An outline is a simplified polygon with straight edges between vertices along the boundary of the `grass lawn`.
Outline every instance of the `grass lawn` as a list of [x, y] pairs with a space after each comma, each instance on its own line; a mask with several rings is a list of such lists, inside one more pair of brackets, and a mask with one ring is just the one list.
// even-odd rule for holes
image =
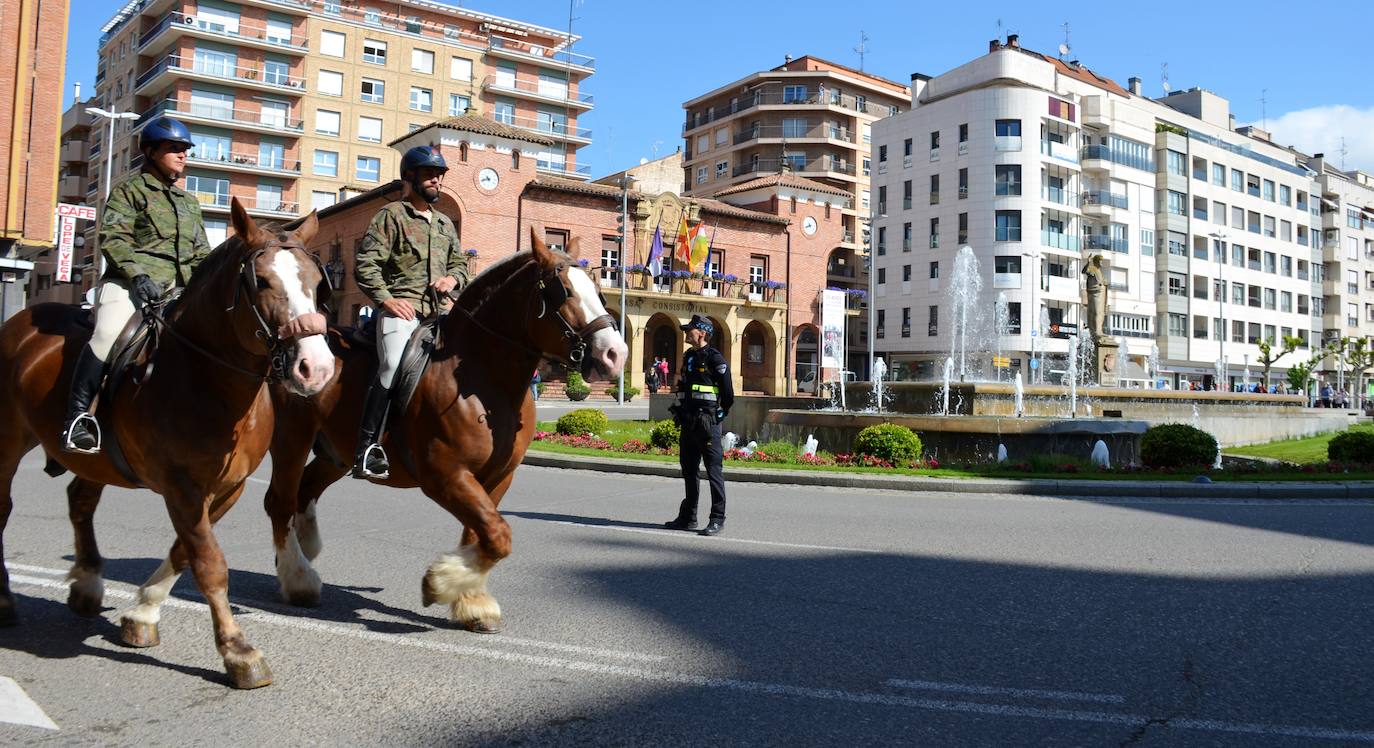
[[[728, 469], [807, 471], [821, 471], [865, 474], [919, 476], [950, 478], [975, 478], [1075, 480], [1135, 480], [1185, 482], [1194, 479], [1198, 472], [1182, 472], [1173, 474], [1098, 472], [1086, 468], [1087, 461], [1081, 461], [1085, 468], [1080, 472], [1069, 474], [1060, 471], [1022, 472], [990, 466], [963, 466], [959, 468], [917, 469], [811, 465], [795, 463], [763, 463], [727, 460]], [[1242, 473], [1210, 472], [1209, 476], [1215, 482], [1275, 481], [1299, 481], [1310, 482], [1374, 480], [1374, 473], [1307, 473], [1295, 470], [1290, 472]], [[552, 453], [640, 460], [677, 464], [677, 455], [660, 454], [624, 453], [536, 441], [531, 444], [531, 450]], [[652, 423], [644, 421], [612, 421], [609, 428], [598, 436], [618, 447], [630, 438], [648, 442]], [[537, 425], [540, 430], [553, 432], [555, 423], [542, 422]], [[1324, 441], [1321, 448], [1324, 462], [1325, 448]]]
[[[1276, 459], [1299, 464], [1322, 463], [1327, 462], [1327, 445], [1339, 432], [1334, 432], [1316, 436], [1227, 449], [1223, 450], [1228, 454]], [[1355, 426], [1350, 430], [1374, 431], [1374, 425], [1363, 424]]]

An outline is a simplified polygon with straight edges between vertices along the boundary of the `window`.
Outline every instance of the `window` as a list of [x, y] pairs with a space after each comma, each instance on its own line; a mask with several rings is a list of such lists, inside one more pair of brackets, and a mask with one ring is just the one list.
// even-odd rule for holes
[[727, 160], [716, 162], [715, 169], [715, 179], [722, 179], [727, 177], [729, 173], [729, 161]]
[[1166, 150], [1166, 169], [1169, 174], [1181, 176], [1186, 176], [1185, 154], [1171, 150]]
[[412, 50], [412, 71], [427, 74], [433, 74], [434, 70], [434, 62], [435, 56], [433, 51], [425, 50], [416, 48]]
[[968, 213], [958, 213], [958, 226], [957, 243], [961, 246], [968, 243]]
[[[619, 283], [619, 274], [615, 269], [620, 267], [620, 245], [618, 237], [602, 237], [600, 277], [604, 285], [615, 285]], [[703, 268], [703, 274], [708, 276], [711, 271], [718, 272], [720, 260], [719, 252], [712, 252], [707, 263], [707, 267]]]
[[1166, 201], [1166, 212], [1177, 215], [1186, 215], [1186, 196], [1184, 193], [1168, 190]]
[[1244, 192], [1244, 173], [1239, 170], [1232, 169], [1230, 173], [1231, 177], [1231, 189], [1238, 192]]
[[285, 170], [285, 144], [266, 139], [259, 142], [258, 165], [265, 168], [280, 170]]
[[1021, 241], [1021, 214], [1019, 210], [995, 211], [995, 241]]
[[382, 120], [379, 118], [360, 116], [358, 120], [357, 138], [362, 141], [371, 142], [380, 142], [382, 131]]
[[749, 282], [753, 291], [758, 292], [761, 288], [767, 277], [767, 256], [757, 255], [751, 255], [749, 269]]
[[189, 173], [186, 179], [186, 191], [196, 195], [202, 204], [211, 204], [223, 207], [228, 207], [230, 203], [229, 190], [229, 180], [222, 178], [212, 178]]
[[501, 99], [497, 99], [494, 105], [493, 114], [493, 119], [498, 122], [509, 125], [514, 123], [515, 113], [515, 105], [513, 101]]
[[902, 281], [905, 283], [910, 283], [912, 276], [912, 266], [908, 264], [902, 266]]
[[969, 190], [968, 179], [968, 168], [960, 168], [957, 173], [958, 181], [958, 199], [967, 199]]
[[1174, 296], [1187, 296], [1187, 278], [1185, 274], [1170, 272], [1167, 277], [1167, 294]]
[[1268, 180], [1263, 180], [1263, 186], [1262, 195], [1263, 199], [1272, 202], [1276, 201], [1275, 188], [1275, 182]]
[[1187, 316], [1183, 314], [1173, 313], [1169, 313], [1167, 317], [1167, 323], [1168, 335], [1174, 337], [1187, 337]]
[[878, 160], [880, 164], [886, 163], [887, 159], [887, 145], [879, 145], [879, 151]]
[[912, 249], [913, 230], [912, 223], [908, 222], [903, 224], [903, 230], [902, 247], [904, 252], [910, 252]]
[[707, 180], [708, 173], [707, 172], [707, 167], [703, 166], [699, 166], [697, 169], [696, 178], [696, 184], [704, 184]]
[[368, 39], [364, 39], [363, 44], [363, 51], [362, 58], [364, 62], [382, 65], [386, 65], [387, 46], [387, 42]]
[[410, 91], [410, 96], [409, 103], [410, 109], [423, 112], [431, 112], [433, 108], [433, 92], [429, 89], [411, 86]]
[[880, 285], [886, 285], [886, 268], [879, 268], [878, 271], [876, 284]]
[[939, 217], [930, 218], [929, 227], [929, 247], [933, 249], [939, 246]]
[[323, 55], [342, 58], [345, 54], [346, 35], [342, 33], [326, 30], [322, 30], [320, 40], [320, 53]]
[[379, 104], [384, 103], [385, 85], [383, 81], [375, 79], [363, 78], [360, 86], [361, 100], [365, 102]]
[[364, 22], [369, 25], [380, 25], [381, 19], [381, 14], [378, 9], [369, 7], [364, 11]]
[[448, 112], [449, 116], [460, 116], [466, 113], [471, 105], [470, 97], [457, 94], [451, 94], [449, 101], [449, 108]]
[[880, 256], [886, 254], [886, 227], [880, 226], [877, 230], [877, 252]]
[[1021, 147], [1021, 120], [995, 120], [995, 148], [999, 151], [1019, 151]]
[[417, 34], [420, 33], [423, 26], [423, 20], [417, 16], [407, 16], [405, 24], [405, 30], [409, 33]]
[[283, 189], [281, 185], [267, 182], [259, 182], [256, 187], [256, 205], [259, 210], [283, 211], [285, 207], [282, 202]]
[[[1021, 181], [1021, 165], [996, 165], [995, 170], [995, 194], [999, 196], [1018, 196], [1022, 194]], [[966, 190], [966, 185], [961, 185], [961, 196]]]
[[933, 280], [938, 280], [940, 276], [939, 273], [939, 261], [934, 261], [929, 263], [929, 278]]
[[1251, 174], [1246, 174], [1246, 193], [1252, 196], [1259, 197], [1260, 195], [1260, 179], [1258, 176]]
[[967, 123], [959, 124], [958, 133], [958, 142], [961, 144], [967, 144], [969, 137], [969, 127]]
[[1220, 186], [1225, 186], [1226, 180], [1226, 168], [1223, 164], [1217, 163], [1212, 163], [1212, 184]]
[[1281, 185], [1279, 188], [1279, 200], [1280, 204], [1291, 207], [1292, 203], [1292, 188], [1286, 185]]
[[808, 127], [807, 119], [802, 118], [784, 118], [782, 126], [782, 134], [784, 138], [799, 138], [804, 137]]
[[715, 145], [719, 147], [727, 145], [729, 141], [729, 128], [721, 128], [716, 131]]
[[356, 177], [359, 181], [374, 182], [379, 181], [380, 169], [380, 159], [376, 157], [358, 156], [356, 163]]
[[450, 73], [451, 79], [464, 81], [468, 81], [472, 80], [473, 63], [470, 59], [455, 56], [451, 58]]
[[263, 63], [263, 81], [270, 84], [282, 86], [290, 86], [289, 63], [283, 60], [277, 59], [265, 59]]
[[327, 95], [338, 96], [342, 96], [343, 78], [342, 73], [325, 70], [319, 70], [317, 77], [317, 89], [319, 93]]
[[1020, 274], [1022, 265], [1021, 262], [1021, 257], [1009, 255], [999, 255], [994, 257], [994, 274]]
[[928, 308], [928, 317], [927, 332], [928, 336], [938, 336], [939, 308], [937, 305], [930, 305]]
[[322, 8], [324, 13], [332, 15], [337, 15], [341, 14], [341, 4], [339, 0], [324, 0]]
[[880, 309], [876, 310], [875, 331], [875, 336], [879, 338], [885, 337], [885, 310]]
[[1140, 247], [1142, 256], [1153, 256], [1155, 251], [1155, 232], [1151, 229], [1140, 229]]
[[[938, 173], [930, 176], [930, 189], [929, 204], [934, 205], [939, 203], [940, 197], [940, 182]], [[910, 207], [908, 204], [906, 207]]]
[[335, 111], [323, 110], [317, 109], [315, 113], [315, 132], [322, 134], [335, 136], [339, 135], [340, 121], [340, 113]]
[[787, 104], [804, 103], [807, 98], [807, 86], [803, 85], [789, 85], [784, 86], [783, 97], [783, 103]]

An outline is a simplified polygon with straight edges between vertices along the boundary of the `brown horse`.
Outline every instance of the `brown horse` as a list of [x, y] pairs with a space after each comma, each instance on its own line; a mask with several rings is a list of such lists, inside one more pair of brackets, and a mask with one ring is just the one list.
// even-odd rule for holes
[[[482, 273], [464, 289], [440, 329], [440, 341], [404, 413], [395, 413], [384, 447], [392, 457], [390, 477], [381, 483], [395, 487], [417, 487], [464, 525], [457, 551], [443, 556], [429, 567], [422, 581], [422, 602], [449, 604], [452, 618], [471, 630], [490, 633], [500, 629], [501, 611], [485, 584], [492, 567], [511, 552], [510, 528], [496, 509], [532, 439], [537, 419], [528, 383], [538, 361], [548, 358], [570, 365], [592, 364], [609, 378], [621, 373], [628, 351], [604, 307], [596, 283], [565, 254], [548, 250], [538, 236], [532, 234], [533, 251], [515, 254]], [[304, 399], [273, 388], [278, 422], [272, 445], [272, 481], [264, 502], [272, 521], [279, 581], [284, 599], [299, 605], [318, 605], [322, 583], [310, 564], [321, 548], [315, 517], [316, 500], [349, 469], [334, 458], [321, 456], [305, 465], [318, 438], [335, 455], [350, 455], [359, 428], [364, 394], [378, 367], [372, 347], [339, 351], [340, 376], [318, 395]]]
[[[90, 331], [80, 325], [78, 307], [45, 303], [23, 310], [0, 327], [0, 491], [0, 539], [12, 507], [11, 484], [21, 458], [37, 445], [75, 476], [68, 488], [69, 510], [75, 533], [75, 555], [68, 604], [78, 615], [97, 616], [103, 605], [102, 562], [91, 521], [104, 486], [147, 487], [163, 496], [177, 537], [167, 558], [140, 590], [138, 603], [121, 617], [123, 639], [131, 647], [157, 644], [158, 610], [180, 572], [189, 565], [211, 610], [217, 646], [234, 686], [248, 689], [272, 682], [266, 663], [233, 620], [227, 597], [227, 569], [211, 526], [236, 502], [247, 478], [266, 454], [274, 425], [267, 385], [269, 372], [275, 370], [291, 389], [305, 396], [319, 391], [334, 375], [334, 361], [323, 338], [324, 320], [316, 310], [316, 293], [323, 278], [317, 264], [303, 249], [318, 228], [313, 212], [295, 232], [269, 232], [258, 227], [235, 199], [231, 214], [236, 235], [210, 255], [196, 271], [164, 327], [155, 365], [141, 383], [128, 378], [97, 411], [107, 448], [97, 455], [64, 453], [59, 440], [74, 363]], [[16, 615], [0, 541], [0, 623], [13, 623]], [[138, 481], [130, 482], [111, 461], [110, 448], [114, 439]]]

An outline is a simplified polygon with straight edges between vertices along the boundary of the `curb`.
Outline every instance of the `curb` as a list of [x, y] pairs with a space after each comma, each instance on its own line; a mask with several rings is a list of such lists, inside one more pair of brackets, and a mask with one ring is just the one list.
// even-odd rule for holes
[[[957, 479], [915, 476], [890, 476], [749, 468], [727, 471], [727, 481], [734, 483], [753, 483], [892, 490], [925, 493], [1000, 494], [1057, 497], [1204, 498], [1231, 499], [1374, 499], [1374, 482], [1274, 483], [1250, 482], [1200, 484], [1188, 482], [1012, 480], [1006, 479]], [[680, 468], [672, 463], [549, 453], [532, 450], [525, 453], [522, 465], [675, 478], [680, 478]]]

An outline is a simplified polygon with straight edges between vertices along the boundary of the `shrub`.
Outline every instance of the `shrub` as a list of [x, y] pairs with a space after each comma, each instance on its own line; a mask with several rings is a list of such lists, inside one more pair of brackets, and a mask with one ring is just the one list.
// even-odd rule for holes
[[865, 456], [893, 464], [908, 463], [920, 459], [922, 448], [922, 443], [919, 437], [907, 427], [895, 424], [879, 424], [864, 428], [855, 438], [853, 450], [855, 456]]
[[[634, 396], [639, 395], [641, 391], [639, 387], [627, 384], [624, 390], [624, 402], [630, 402]], [[618, 400], [620, 391], [619, 382], [611, 384], [606, 391], [609, 396]]]
[[1218, 447], [1216, 439], [1208, 433], [1186, 424], [1164, 424], [1150, 427], [1141, 439], [1141, 461], [1147, 466], [1159, 468], [1192, 467], [1209, 467], [1215, 462]]
[[555, 429], [557, 433], [565, 435], [575, 436], [587, 434], [597, 434], [606, 430], [609, 426], [609, 418], [601, 410], [590, 408], [569, 411], [558, 418]]
[[1337, 435], [1329, 442], [1327, 454], [1328, 459], [1334, 462], [1365, 464], [1374, 463], [1374, 432], [1350, 430]]
[[771, 441], [758, 446], [758, 450], [773, 458], [780, 462], [796, 462], [800, 452], [799, 448], [795, 445], [785, 441]]
[[580, 401], [585, 399], [591, 394], [591, 389], [585, 382], [580, 373], [573, 371], [568, 374], [565, 392], [570, 400], [575, 401]]
[[650, 431], [650, 442], [654, 447], [662, 449], [671, 449], [679, 446], [681, 429], [672, 419], [657, 422]]

